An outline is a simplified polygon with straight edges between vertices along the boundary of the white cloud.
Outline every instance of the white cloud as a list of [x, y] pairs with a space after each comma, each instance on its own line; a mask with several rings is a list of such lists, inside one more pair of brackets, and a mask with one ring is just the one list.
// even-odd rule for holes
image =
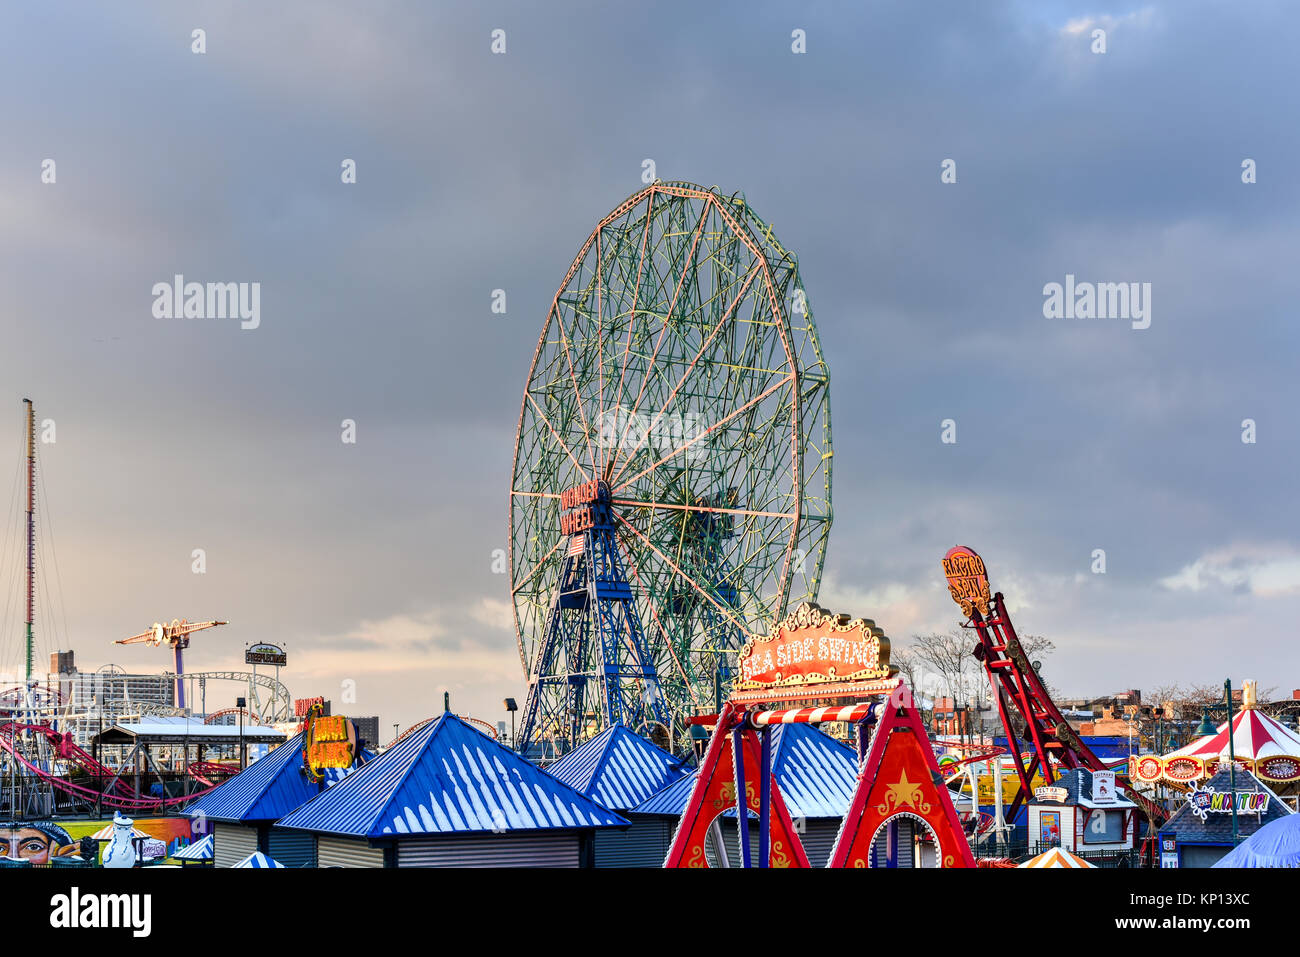
[[1197, 592], [1214, 587], [1266, 597], [1300, 592], [1300, 554], [1288, 546], [1263, 546], [1238, 544], [1206, 554], [1167, 577], [1160, 579], [1160, 584], [1168, 590]]
[[468, 614], [475, 621], [485, 626], [496, 630], [514, 634], [515, 626], [512, 605], [508, 602], [491, 598], [483, 597], [470, 607]]
[[827, 574], [819, 591], [818, 603], [830, 611], [873, 620], [889, 636], [899, 636], [927, 628], [929, 603], [921, 592], [909, 585], [899, 582], [889, 582], [865, 589], [839, 582], [834, 576]]
[[1125, 25], [1144, 27], [1153, 23], [1155, 11], [1150, 6], [1118, 17], [1107, 14], [1080, 17], [1069, 19], [1059, 32], [1072, 36], [1083, 35], [1098, 27], [1105, 29], [1108, 33], [1118, 26]]

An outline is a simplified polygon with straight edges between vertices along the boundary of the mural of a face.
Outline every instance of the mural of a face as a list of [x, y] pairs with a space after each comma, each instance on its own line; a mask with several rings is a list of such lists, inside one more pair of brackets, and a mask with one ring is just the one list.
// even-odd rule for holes
[[33, 865], [49, 863], [49, 858], [76, 851], [72, 839], [60, 826], [49, 824], [17, 824], [0, 828], [0, 851], [8, 858], [30, 860]]

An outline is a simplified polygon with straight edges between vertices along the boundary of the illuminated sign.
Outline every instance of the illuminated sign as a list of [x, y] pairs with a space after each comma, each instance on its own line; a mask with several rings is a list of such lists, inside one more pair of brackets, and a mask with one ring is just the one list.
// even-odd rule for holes
[[561, 535], [566, 536], [572, 536], [594, 527], [595, 523], [595, 514], [590, 506], [584, 506], [574, 511], [562, 513], [561, 518]]
[[347, 717], [323, 715], [323, 704], [314, 704], [309, 711], [304, 728], [304, 764], [309, 777], [317, 781], [321, 780], [323, 770], [348, 768], [355, 762], [356, 742], [356, 727]]
[[245, 659], [246, 664], [260, 664], [282, 666], [286, 665], [286, 653], [281, 647], [267, 643], [259, 643], [246, 648]]
[[1257, 761], [1255, 773], [1260, 777], [1271, 781], [1290, 782], [1300, 778], [1300, 761], [1293, 757], [1286, 755], [1275, 755]]
[[945, 554], [942, 563], [951, 596], [967, 617], [972, 617], [976, 609], [983, 616], [989, 616], [990, 587], [984, 562], [978, 554], [966, 546], [956, 546]]
[[609, 495], [608, 483], [598, 480], [592, 480], [564, 490], [560, 494], [560, 504], [562, 512], [560, 518], [561, 534], [565, 536], [574, 536], [594, 527], [602, 516], [597, 509], [603, 502], [607, 502]]
[[560, 497], [562, 510], [569, 510], [583, 504], [590, 504], [596, 502], [599, 497], [601, 482], [597, 480], [592, 480], [562, 491]]
[[879, 693], [898, 687], [897, 670], [889, 664], [889, 640], [873, 621], [832, 614], [812, 603], [802, 603], [796, 611], [776, 626], [771, 636], [751, 638], [741, 650], [738, 661], [740, 673], [731, 696], [733, 702], [793, 700]]
[[319, 696], [317, 697], [302, 699], [295, 699], [294, 704], [295, 717], [302, 718], [306, 717], [315, 705], [322, 705], [322, 710], [325, 703], [324, 697]]
[[1202, 820], [1206, 820], [1208, 813], [1232, 813], [1234, 809], [1238, 813], [1261, 814], [1268, 806], [1268, 794], [1264, 792], [1220, 792], [1208, 787], [1202, 790], [1193, 789], [1185, 796], [1191, 812]]

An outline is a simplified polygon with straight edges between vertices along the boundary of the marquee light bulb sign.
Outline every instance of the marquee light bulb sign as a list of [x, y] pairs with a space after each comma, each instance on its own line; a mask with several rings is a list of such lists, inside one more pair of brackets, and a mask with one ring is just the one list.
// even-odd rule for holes
[[351, 767], [356, 759], [356, 726], [345, 716], [324, 715], [322, 703], [314, 703], [308, 711], [303, 730], [304, 771], [313, 782], [321, 781], [325, 769], [341, 769]]
[[951, 596], [967, 618], [973, 617], [973, 612], [977, 609], [983, 617], [988, 617], [991, 598], [990, 586], [984, 562], [978, 554], [967, 546], [956, 546], [947, 552], [942, 561]]
[[771, 636], [751, 638], [742, 649], [738, 659], [739, 675], [729, 699], [734, 702], [767, 702], [871, 694], [889, 691], [898, 686], [897, 668], [889, 664], [890, 641], [873, 621], [832, 614], [814, 603], [803, 603], [789, 616], [778, 624]]

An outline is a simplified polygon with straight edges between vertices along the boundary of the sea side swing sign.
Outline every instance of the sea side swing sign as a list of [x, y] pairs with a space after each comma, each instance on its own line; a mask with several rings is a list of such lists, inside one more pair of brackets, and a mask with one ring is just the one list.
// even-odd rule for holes
[[889, 664], [890, 641], [872, 620], [832, 614], [812, 603], [802, 603], [796, 611], [778, 624], [772, 635], [751, 638], [743, 647], [738, 657], [739, 677], [730, 698], [732, 702], [774, 702], [888, 693], [900, 685], [896, 669]]
[[[935, 862], [942, 866], [974, 866], [972, 855], [912, 699], [889, 660], [889, 640], [872, 620], [833, 614], [812, 603], [803, 603], [766, 636], [752, 637], [739, 652], [739, 675], [717, 721], [664, 866], [668, 867], [708, 867], [707, 845], [722, 813], [738, 804], [738, 795], [759, 820], [751, 823], [747, 814], [736, 815], [740, 850], [744, 867], [809, 867], [809, 862], [771, 768], [772, 725], [844, 721], [858, 726], [861, 771], [827, 867], [897, 867], [901, 844], [901, 834], [926, 834], [932, 842]], [[778, 702], [814, 703], [847, 698], [875, 699], [855, 703], [772, 711], [761, 707]], [[755, 822], [758, 828], [758, 859], [752, 860], [748, 832]], [[876, 727], [867, 747], [867, 729]], [[877, 851], [888, 846], [885, 859]]]

